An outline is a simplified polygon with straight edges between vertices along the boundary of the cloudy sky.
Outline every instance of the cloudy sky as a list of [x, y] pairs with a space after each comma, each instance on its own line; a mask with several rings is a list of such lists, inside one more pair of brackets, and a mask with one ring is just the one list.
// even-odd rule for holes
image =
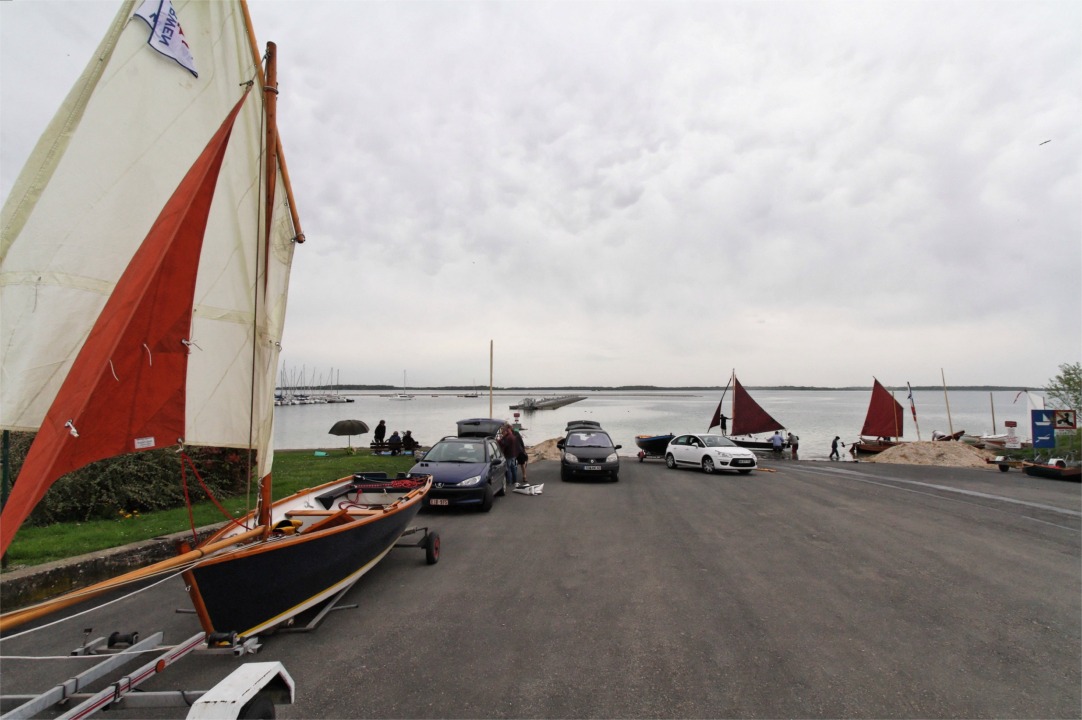
[[[494, 341], [496, 385], [723, 385], [733, 367], [746, 385], [870, 385], [873, 375], [888, 384], [953, 384], [1039, 386], [1082, 355], [1082, 6], [1077, 2], [347, 2], [343, 0], [250, 0], [258, 41], [279, 44], [280, 127], [307, 242], [296, 252], [283, 356], [286, 367], [354, 383], [432, 385], [488, 383], [490, 341]], [[118, 3], [18, 0], [0, 3], [0, 178], [4, 198], [31, 147], [99, 41]]]

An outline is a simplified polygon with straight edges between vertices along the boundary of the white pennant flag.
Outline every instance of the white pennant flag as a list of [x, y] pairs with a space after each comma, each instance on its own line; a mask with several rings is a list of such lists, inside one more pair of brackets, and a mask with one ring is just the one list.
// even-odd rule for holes
[[169, 57], [198, 77], [194, 60], [180, 24], [178, 16], [170, 0], [145, 0], [134, 14], [146, 21], [152, 29], [147, 43], [158, 52]]

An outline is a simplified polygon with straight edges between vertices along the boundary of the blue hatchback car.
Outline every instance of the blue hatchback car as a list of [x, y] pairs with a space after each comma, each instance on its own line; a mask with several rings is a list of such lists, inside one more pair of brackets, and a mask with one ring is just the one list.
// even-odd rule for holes
[[493, 437], [467, 437], [447, 436], [436, 443], [409, 472], [414, 473], [430, 474], [433, 478], [433, 485], [426, 497], [426, 505], [431, 506], [474, 506], [482, 512], [489, 512], [496, 496], [506, 495], [506, 469], [504, 456]]

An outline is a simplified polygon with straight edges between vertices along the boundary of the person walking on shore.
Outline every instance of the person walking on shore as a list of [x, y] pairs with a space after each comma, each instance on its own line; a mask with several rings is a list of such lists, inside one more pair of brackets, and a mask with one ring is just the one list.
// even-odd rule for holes
[[798, 453], [799, 437], [789, 431], [788, 437], [788, 441], [790, 445], [791, 451], [791, 457], [794, 461], [798, 459]]
[[831, 444], [830, 460], [840, 460], [840, 455], [838, 450], [839, 442], [843, 448], [845, 443], [840, 443], [840, 437], [836, 435]]

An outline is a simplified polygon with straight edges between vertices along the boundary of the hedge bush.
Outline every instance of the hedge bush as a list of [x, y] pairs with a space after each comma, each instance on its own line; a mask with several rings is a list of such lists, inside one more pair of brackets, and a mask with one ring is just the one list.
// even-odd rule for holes
[[[181, 455], [173, 448], [139, 452], [98, 461], [66, 475], [55, 482], [26, 521], [32, 525], [114, 518], [118, 515], [181, 507], [185, 504], [182, 477]], [[249, 450], [193, 447], [186, 449], [204, 483], [217, 498], [227, 497], [247, 490]], [[32, 433], [11, 433], [10, 449], [11, 477], [18, 483], [18, 474], [33, 439]], [[188, 491], [194, 503], [205, 499], [205, 493], [189, 467], [187, 477]]]

